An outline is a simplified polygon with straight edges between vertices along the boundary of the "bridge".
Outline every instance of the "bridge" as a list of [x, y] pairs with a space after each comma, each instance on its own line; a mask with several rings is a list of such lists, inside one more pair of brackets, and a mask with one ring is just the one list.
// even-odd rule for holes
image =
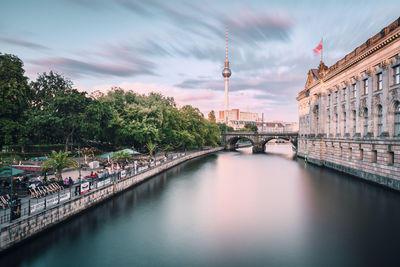
[[297, 148], [297, 142], [298, 132], [264, 132], [260, 133], [256, 132], [222, 132], [221, 135], [223, 141], [224, 141], [226, 150], [235, 150], [237, 141], [240, 139], [244, 139], [248, 140], [252, 143], [253, 149], [253, 153], [261, 153], [265, 151], [265, 144], [274, 139], [281, 139], [286, 140], [290, 142]]

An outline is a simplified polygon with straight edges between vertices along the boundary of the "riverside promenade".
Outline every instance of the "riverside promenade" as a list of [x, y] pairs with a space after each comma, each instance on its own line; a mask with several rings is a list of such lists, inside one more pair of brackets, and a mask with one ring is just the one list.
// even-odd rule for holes
[[217, 152], [224, 149], [221, 147], [205, 150], [176, 154], [172, 159], [165, 162], [156, 162], [150, 167], [143, 167], [137, 170], [127, 170], [127, 175], [125, 178], [119, 174], [112, 175], [104, 179], [99, 180], [92, 183], [88, 192], [81, 194], [77, 194], [70, 188], [64, 190], [59, 192], [54, 196], [38, 199], [32, 199], [22, 207], [23, 211], [22, 216], [15, 220], [11, 221], [5, 217], [0, 225], [0, 253], [4, 252], [8, 249], [62, 222], [111, 197], [138, 184], [147, 180], [156, 175], [185, 161], [205, 155]]

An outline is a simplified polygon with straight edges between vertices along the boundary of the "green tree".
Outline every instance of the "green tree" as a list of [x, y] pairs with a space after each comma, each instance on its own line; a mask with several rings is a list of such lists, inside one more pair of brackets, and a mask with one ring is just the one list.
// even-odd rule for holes
[[218, 125], [220, 130], [220, 132], [233, 132], [234, 130], [232, 127], [228, 126], [227, 125], [223, 123], [219, 123]]
[[74, 142], [83, 140], [84, 138], [89, 139], [101, 135], [102, 127], [101, 129], [102, 122], [107, 121], [112, 116], [107, 113], [108, 110], [101, 105], [98, 101], [86, 96], [87, 92], [80, 92], [76, 89], [72, 89], [72, 82], [68, 79], [54, 72], [40, 74], [36, 81], [31, 83], [34, 93], [33, 111], [29, 119], [29, 127], [34, 134], [36, 139], [40, 142], [44, 141], [48, 143], [57, 143], [61, 142], [65, 143], [65, 151], [68, 151], [69, 143], [73, 137]]
[[24, 76], [23, 62], [17, 57], [13, 55], [0, 53], [0, 97], [1, 101], [0, 110], [0, 147], [5, 144], [14, 144], [19, 143], [23, 145], [27, 142], [26, 132], [24, 127], [32, 96], [32, 92], [28, 84], [28, 78]]
[[249, 131], [256, 132], [258, 131], [258, 127], [256, 125], [250, 124], [246, 124], [243, 130], [245, 131]]
[[68, 157], [70, 153], [71, 152], [58, 151], [60, 152], [52, 151], [52, 154], [48, 156], [49, 159], [42, 164], [41, 168], [43, 172], [49, 170], [47, 169], [52, 169], [56, 172], [55, 175], [57, 181], [62, 181], [62, 170], [65, 168], [71, 167], [78, 168], [78, 162], [72, 158]]
[[112, 160], [119, 163], [122, 167], [125, 165], [126, 161], [132, 158], [132, 155], [128, 153], [123, 151], [121, 151], [114, 153], [114, 155], [112, 156]]
[[211, 110], [208, 115], [208, 120], [212, 122], [216, 122], [216, 119], [214, 110]]
[[157, 145], [151, 142], [148, 142], [146, 145], [147, 148], [149, 152], [151, 158], [152, 156], [153, 158], [153, 153], [155, 150], [157, 146]]

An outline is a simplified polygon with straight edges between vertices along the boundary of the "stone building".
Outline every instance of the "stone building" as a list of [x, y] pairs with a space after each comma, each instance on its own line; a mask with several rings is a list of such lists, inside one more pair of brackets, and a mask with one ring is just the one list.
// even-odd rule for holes
[[244, 128], [246, 124], [252, 124], [256, 125], [256, 121], [257, 121], [259, 117], [258, 113], [251, 112], [245, 111], [241, 111], [238, 109], [233, 109], [231, 110], [223, 111], [219, 111], [219, 114], [217, 122], [220, 123], [225, 123], [227, 120], [227, 125], [235, 130], [239, 130]]
[[329, 68], [322, 61], [317, 69], [309, 70], [305, 89], [300, 92], [297, 98], [299, 111], [299, 125], [298, 156], [307, 158], [309, 162], [333, 168], [383, 185], [400, 191], [400, 21], [400, 17]]

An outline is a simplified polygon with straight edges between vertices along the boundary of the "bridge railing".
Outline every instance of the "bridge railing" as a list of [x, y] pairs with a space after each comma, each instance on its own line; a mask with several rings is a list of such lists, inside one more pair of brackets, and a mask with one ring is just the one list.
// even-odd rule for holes
[[298, 131], [283, 131], [271, 132], [267, 131], [261, 132], [246, 132], [238, 131], [236, 132], [221, 132], [221, 135], [252, 135], [256, 134], [261, 135], [275, 136], [284, 135], [298, 135]]

